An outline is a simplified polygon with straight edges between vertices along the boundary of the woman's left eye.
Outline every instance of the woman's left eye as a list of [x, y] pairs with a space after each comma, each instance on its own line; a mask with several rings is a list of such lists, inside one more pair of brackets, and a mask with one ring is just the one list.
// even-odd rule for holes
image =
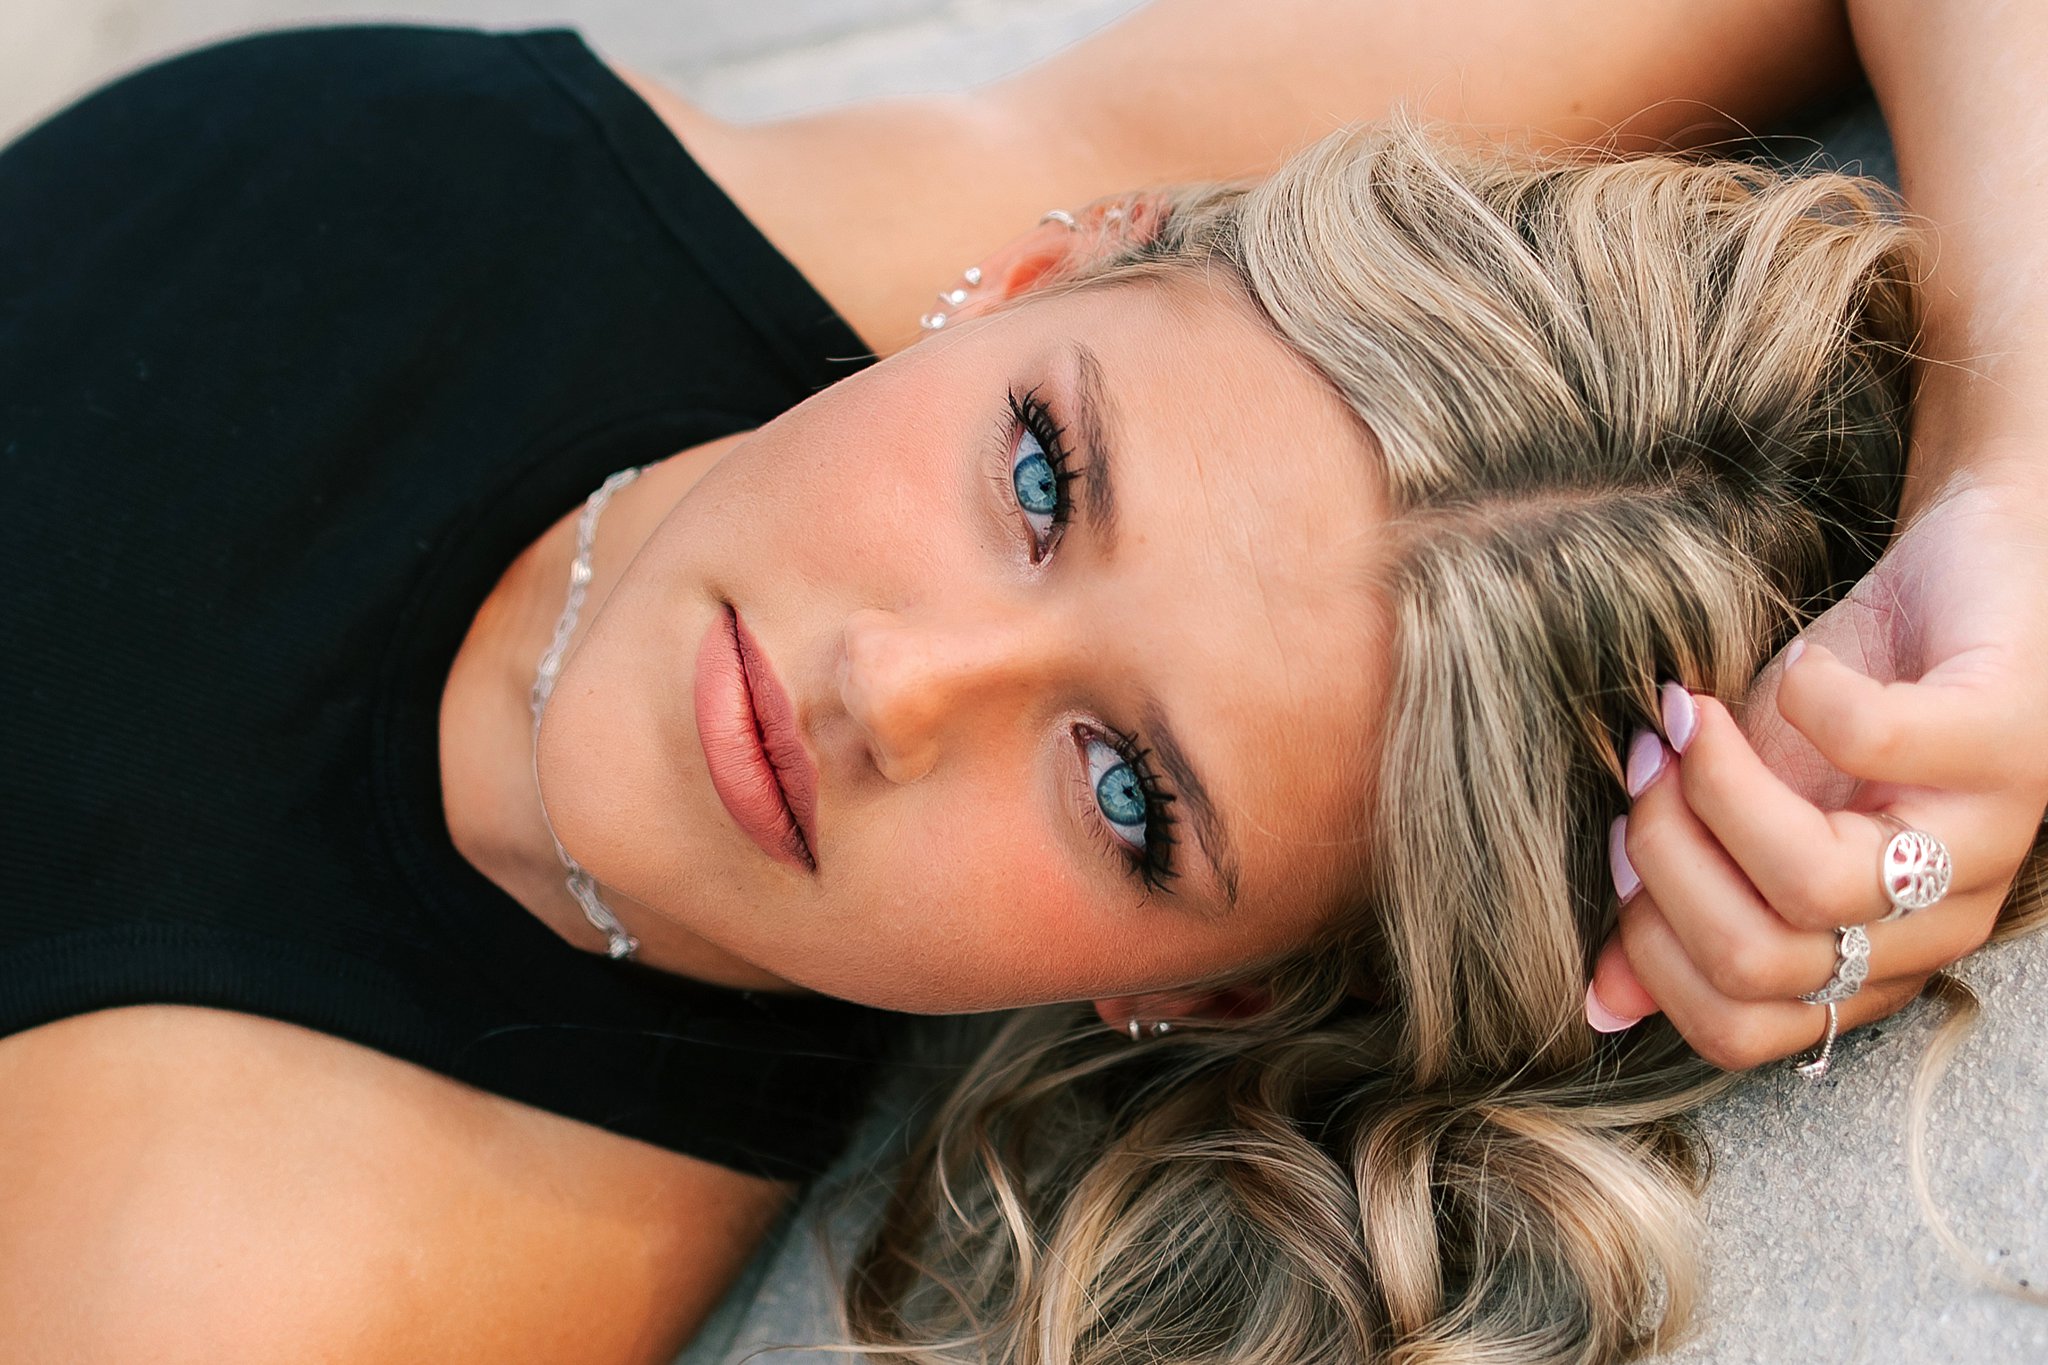
[[1089, 781], [1098, 808], [1115, 837], [1132, 849], [1141, 852], [1145, 849], [1149, 802], [1140, 777], [1133, 765], [1118, 750], [1099, 738], [1088, 736], [1084, 741]]

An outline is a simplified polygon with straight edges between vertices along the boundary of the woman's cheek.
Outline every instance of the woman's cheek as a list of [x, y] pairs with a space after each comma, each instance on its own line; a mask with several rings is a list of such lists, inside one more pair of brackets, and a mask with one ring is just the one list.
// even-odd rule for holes
[[1035, 931], [1074, 924], [1084, 912], [1085, 878], [1075, 865], [1078, 849], [1047, 824], [1043, 810], [1034, 802], [996, 803], [984, 794], [977, 800], [960, 797], [939, 802], [934, 824], [945, 829], [936, 844], [952, 851], [943, 868], [932, 868], [929, 884], [948, 883], [949, 893], [996, 909], [998, 924], [1009, 918]]

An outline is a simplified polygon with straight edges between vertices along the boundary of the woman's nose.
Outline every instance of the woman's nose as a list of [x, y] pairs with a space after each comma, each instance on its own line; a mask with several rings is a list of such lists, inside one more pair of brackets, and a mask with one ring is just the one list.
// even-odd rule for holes
[[877, 767], [891, 782], [915, 782], [935, 768], [947, 736], [1016, 706], [1021, 699], [1048, 682], [1044, 644], [1022, 619], [1006, 620], [989, 613], [946, 618], [862, 608], [847, 616], [838, 678], [843, 706], [865, 737]]

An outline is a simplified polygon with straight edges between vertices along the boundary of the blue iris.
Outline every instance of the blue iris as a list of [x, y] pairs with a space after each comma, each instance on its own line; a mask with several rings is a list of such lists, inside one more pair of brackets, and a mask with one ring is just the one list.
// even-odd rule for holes
[[1020, 458], [1013, 467], [1013, 485], [1020, 507], [1027, 512], [1040, 515], [1052, 515], [1058, 508], [1058, 482], [1052, 465], [1043, 453], [1034, 450]]
[[1112, 823], [1127, 827], [1139, 826], [1145, 822], [1147, 803], [1141, 783], [1129, 763], [1119, 762], [1104, 772], [1096, 784], [1096, 796], [1103, 813]]

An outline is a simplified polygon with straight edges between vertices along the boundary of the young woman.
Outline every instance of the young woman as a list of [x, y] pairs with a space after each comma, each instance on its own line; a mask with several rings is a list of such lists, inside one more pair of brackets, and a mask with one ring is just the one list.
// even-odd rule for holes
[[[1330, 141], [1259, 187], [1102, 197], [1129, 186], [1265, 171], [1340, 106], [1377, 114], [1447, 50], [1488, 95], [1449, 112], [1569, 137], [1675, 94], [1764, 118], [1848, 63], [1843, 16], [1815, 4], [1763, 38], [1732, 3], [1655, 21], [1592, 13], [1527, 36], [1504, 6], [1390, 41], [1347, 8], [1351, 49], [1405, 56], [1340, 72], [1212, 7], [1167, 5], [982, 100], [875, 107], [764, 130], [726, 130], [603, 67], [572, 35], [373, 29], [282, 33], [198, 52], [95, 95], [0, 157], [10, 504], [35, 511], [10, 551], [21, 674], [8, 708], [10, 909], [5, 921], [0, 1119], [0, 1329], [25, 1357], [661, 1360], [694, 1329], [793, 1185], [837, 1145], [893, 1016], [1075, 1001], [1019, 1017], [934, 1134], [935, 1197], [913, 1186], [854, 1289], [859, 1330], [1019, 1359], [1304, 1358], [1552, 1333], [1560, 1354], [1625, 1352], [1684, 1304], [1682, 1199], [1657, 1121], [1704, 1083], [1685, 1050], [1745, 1065], [1812, 1045], [1843, 925], [1876, 919], [1877, 828], [1776, 786], [1723, 709], [1806, 604], [1866, 566], [1899, 473], [1912, 261], [1904, 236], [1852, 183], [1661, 163], [1548, 171], [1455, 154], [1408, 135]], [[1819, 646], [1787, 673], [1781, 711], [1848, 773], [1917, 784], [1863, 801], [1946, 839], [1959, 875], [1939, 909], [1871, 932], [1872, 986], [1839, 1004], [1844, 1027], [1881, 1015], [1987, 933], [2039, 822], [2041, 774], [1972, 743], [1988, 696], [2023, 754], [2028, 619], [1986, 586], [2026, 584], [2017, 458], [1917, 523], [1943, 572], [1889, 584], [1931, 598], [1963, 567], [1976, 639], [1922, 636], [1914, 664], [1974, 657], [1972, 725], [1938, 685], [1868, 697]], [[1265, 115], [1224, 127], [1194, 60], [1225, 53], [1275, 90]], [[1608, 826], [1633, 796], [1619, 850], [1622, 950], [1586, 976], [1612, 915]], [[1585, 1024], [1600, 1002], [1671, 1019], [1604, 1043]], [[992, 255], [985, 245], [1053, 204], [1070, 208]], [[1822, 712], [1915, 722], [1834, 732]]]

